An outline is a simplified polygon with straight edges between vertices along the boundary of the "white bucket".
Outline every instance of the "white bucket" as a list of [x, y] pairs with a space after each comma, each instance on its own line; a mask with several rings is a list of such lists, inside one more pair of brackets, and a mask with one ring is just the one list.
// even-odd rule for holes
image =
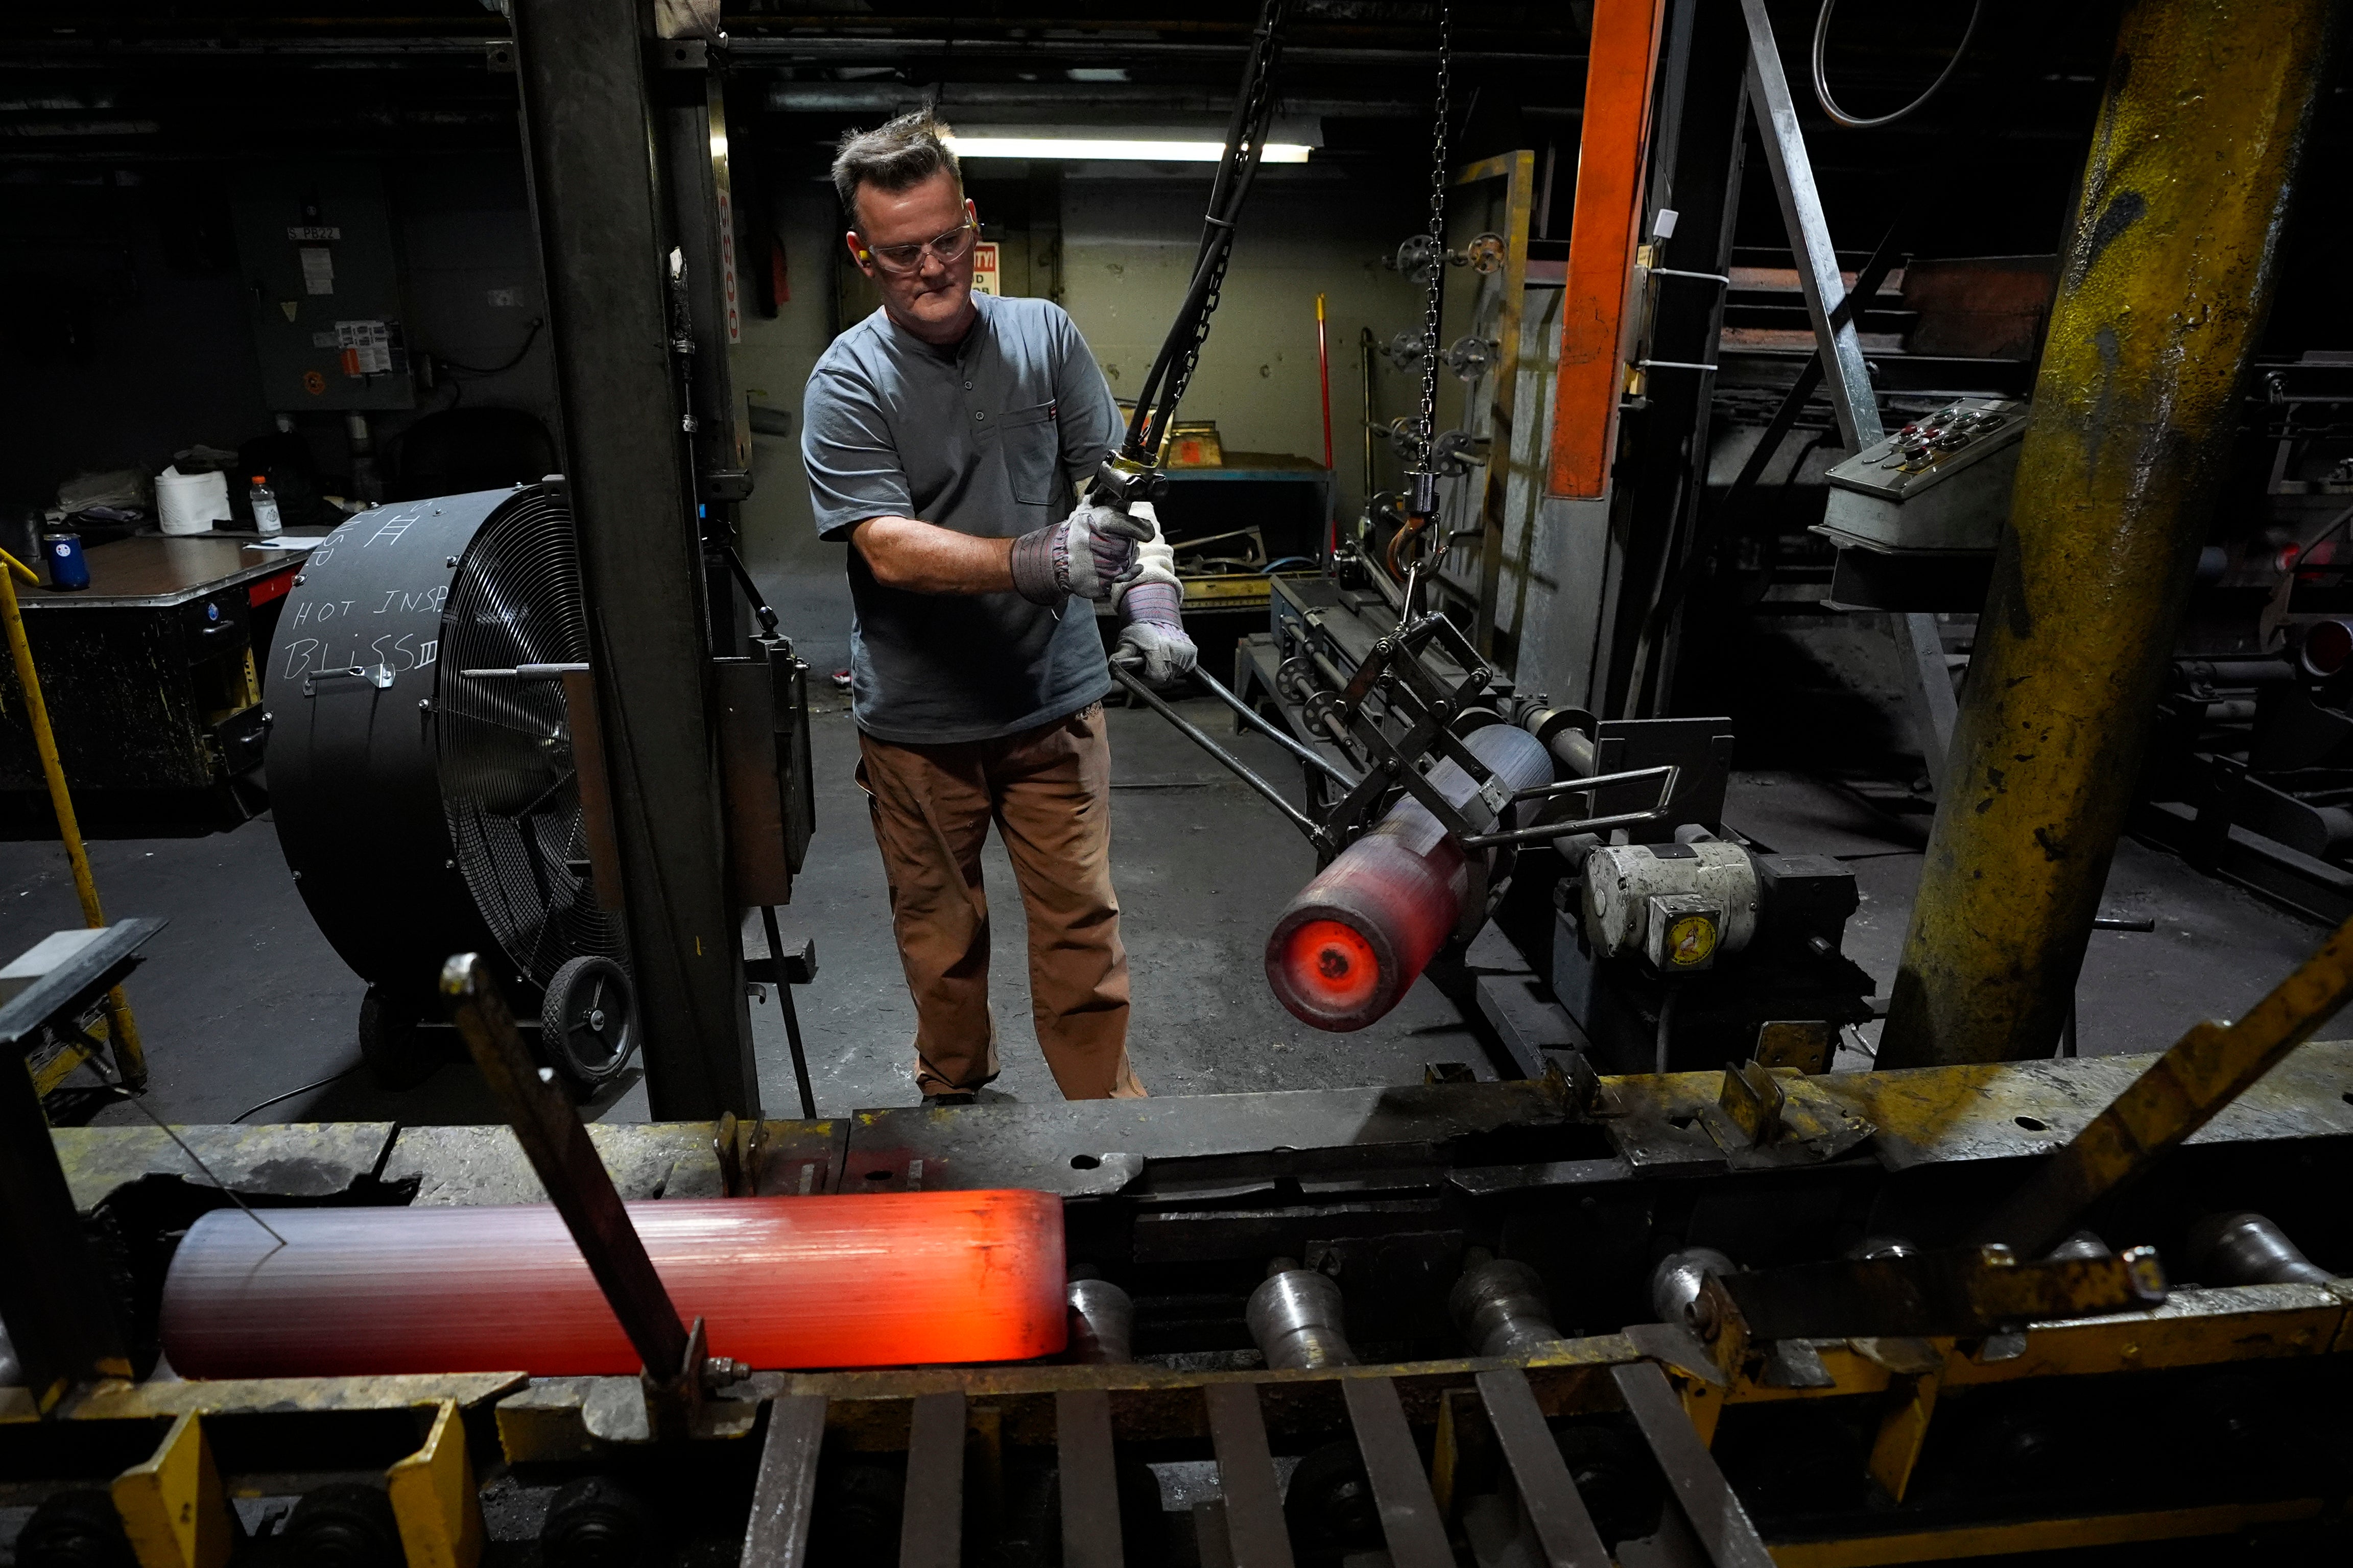
[[167, 535], [200, 534], [218, 526], [228, 526], [232, 521], [226, 474], [218, 472], [181, 475], [174, 466], [156, 477], [156, 491], [161, 531]]

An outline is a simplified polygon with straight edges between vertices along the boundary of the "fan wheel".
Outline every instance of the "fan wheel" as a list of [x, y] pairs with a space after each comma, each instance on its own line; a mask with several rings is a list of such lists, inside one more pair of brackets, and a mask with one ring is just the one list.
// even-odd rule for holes
[[615, 960], [594, 954], [572, 958], [558, 967], [546, 987], [541, 1016], [543, 1052], [547, 1062], [585, 1099], [605, 1087], [622, 1072], [637, 1047], [633, 994], [626, 973]]

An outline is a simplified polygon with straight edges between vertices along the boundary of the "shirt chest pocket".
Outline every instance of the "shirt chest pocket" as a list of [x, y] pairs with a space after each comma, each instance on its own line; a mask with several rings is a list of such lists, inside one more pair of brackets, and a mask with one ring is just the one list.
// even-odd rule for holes
[[1013, 500], [1023, 505], [1049, 505], [1052, 502], [1056, 470], [1060, 454], [1056, 405], [1050, 403], [1008, 411], [998, 420], [998, 437]]

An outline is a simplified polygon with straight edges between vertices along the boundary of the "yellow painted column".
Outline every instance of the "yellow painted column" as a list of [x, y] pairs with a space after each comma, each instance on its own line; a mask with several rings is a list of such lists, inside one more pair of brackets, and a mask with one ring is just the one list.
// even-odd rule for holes
[[1977, 641], [1878, 1063], [1885, 1067], [2033, 1058], [2052, 1054], [2122, 826], [2195, 565], [2228, 464], [2244, 367], [2262, 330], [2277, 269], [2276, 246], [2337, 24], [2330, 0], [2137, 0], [2126, 8], [2095, 131], [2074, 231], [2065, 253], [2011, 504]]

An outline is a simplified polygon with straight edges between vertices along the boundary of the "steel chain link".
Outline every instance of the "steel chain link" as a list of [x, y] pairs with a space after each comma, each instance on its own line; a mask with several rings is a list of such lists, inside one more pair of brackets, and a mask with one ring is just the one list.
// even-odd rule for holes
[[[1204, 304], [1191, 339], [1173, 366], [1152, 418], [1155, 426], [1164, 426], [1179, 404], [1196, 369], [1219, 301], [1230, 256], [1232, 222], [1240, 217], [1238, 210], [1229, 216], [1227, 232], [1217, 247]], [[1270, 68], [1258, 72], [1245, 115], [1246, 134], [1261, 144], [1270, 122], [1274, 71]], [[1254, 43], [1253, 67], [1262, 60], [1271, 68], [1278, 47], [1277, 36], [1284, 21], [1285, 3], [1267, 6]], [[1145, 430], [1146, 461], [1156, 464], [1163, 429], [1156, 427]], [[1262, 156], [1262, 146], [1251, 146], [1253, 161]]]
[[1434, 258], [1427, 287], [1422, 333], [1422, 378], [1419, 430], [1425, 448], [1436, 439], [1435, 416], [1441, 298], [1446, 265], [1445, 205], [1448, 176], [1448, 142], [1450, 113], [1451, 7], [1448, 0], [1439, 0], [1439, 43], [1430, 192], [1430, 236]]

